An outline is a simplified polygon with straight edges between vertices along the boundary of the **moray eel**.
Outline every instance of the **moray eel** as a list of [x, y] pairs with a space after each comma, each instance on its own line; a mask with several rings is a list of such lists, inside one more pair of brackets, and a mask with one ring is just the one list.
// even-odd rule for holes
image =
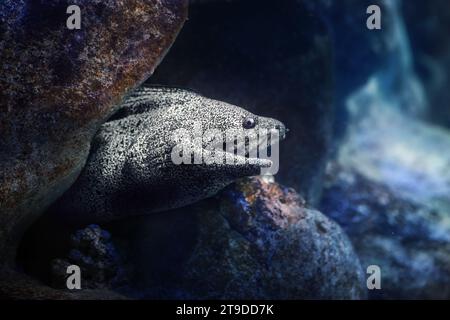
[[[91, 151], [84, 168], [74, 185], [54, 204], [53, 208], [68, 221], [80, 223], [106, 222], [134, 215], [141, 215], [185, 206], [213, 195], [237, 179], [246, 176], [258, 175], [261, 169], [271, 165], [270, 160], [246, 158], [237, 163], [191, 164], [175, 165], [170, 155], [176, 143], [174, 132], [182, 128], [191, 133], [200, 124], [203, 130], [214, 129], [223, 132], [227, 130], [240, 130], [277, 129], [282, 140], [287, 130], [282, 123], [274, 119], [257, 116], [239, 107], [204, 97], [192, 91], [174, 88], [158, 87], [142, 87], [126, 98], [118, 111], [101, 128], [92, 142]], [[233, 154], [226, 154], [232, 157], [240, 157]]]

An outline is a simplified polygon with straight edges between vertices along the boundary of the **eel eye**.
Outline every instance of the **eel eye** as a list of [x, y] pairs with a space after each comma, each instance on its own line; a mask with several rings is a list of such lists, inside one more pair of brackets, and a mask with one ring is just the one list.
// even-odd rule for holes
[[255, 127], [256, 123], [255, 119], [250, 117], [248, 117], [244, 119], [243, 123], [243, 127], [246, 129], [251, 129]]

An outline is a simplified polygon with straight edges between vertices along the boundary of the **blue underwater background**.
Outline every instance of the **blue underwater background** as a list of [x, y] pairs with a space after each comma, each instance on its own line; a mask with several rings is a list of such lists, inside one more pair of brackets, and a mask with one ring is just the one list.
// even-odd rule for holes
[[[137, 299], [450, 299], [450, 2], [446, 0], [415, 1], [407, 0], [194, 0], [189, 5], [189, 17], [169, 51], [146, 83], [193, 89], [205, 96], [240, 106], [255, 113], [279, 119], [290, 129], [287, 139], [280, 144], [280, 172], [274, 177], [253, 177], [239, 180], [213, 197], [180, 209], [98, 225], [69, 225], [54, 218], [51, 212], [42, 215], [27, 232], [20, 245], [17, 261], [22, 271], [54, 288], [64, 287], [66, 266], [77, 263], [85, 271], [85, 288], [106, 290]], [[381, 30], [368, 30], [366, 8], [373, 4], [381, 8]], [[374, 265], [381, 269], [381, 290], [368, 290], [366, 268]]]

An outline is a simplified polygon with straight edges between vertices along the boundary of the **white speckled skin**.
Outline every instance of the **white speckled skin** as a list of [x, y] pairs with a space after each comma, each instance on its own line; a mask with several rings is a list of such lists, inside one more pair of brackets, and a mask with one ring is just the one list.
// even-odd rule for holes
[[273, 119], [256, 116], [239, 107], [204, 97], [194, 92], [181, 89], [160, 87], [143, 88], [136, 91], [125, 100], [121, 108], [100, 130], [93, 141], [90, 155], [84, 168], [77, 181], [57, 202], [54, 207], [65, 219], [79, 223], [105, 222], [133, 215], [141, 215], [184, 206], [213, 195], [238, 178], [259, 174], [262, 163], [238, 165], [220, 164], [175, 165], [171, 160], [171, 152], [174, 145], [173, 134], [175, 130], [182, 128], [192, 130], [195, 122], [201, 122], [203, 129], [218, 129], [223, 132], [229, 128], [243, 129], [243, 120], [251, 116], [256, 122], [256, 128], [278, 129], [284, 133], [285, 129], [282, 123]]

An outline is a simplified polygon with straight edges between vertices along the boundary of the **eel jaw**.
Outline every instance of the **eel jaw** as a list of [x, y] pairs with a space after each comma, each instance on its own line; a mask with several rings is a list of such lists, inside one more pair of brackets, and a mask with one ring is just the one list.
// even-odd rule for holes
[[[221, 159], [220, 163], [215, 164], [222, 167], [234, 167], [238, 168], [247, 167], [250, 169], [261, 168], [269, 168], [273, 166], [273, 161], [265, 158], [257, 157], [250, 157], [250, 153], [249, 146], [248, 140], [246, 138], [245, 143], [245, 149], [246, 151], [244, 155], [240, 154], [235, 154], [235, 150], [231, 151], [223, 150], [223, 145], [215, 146], [218, 148], [212, 148], [212, 150], [207, 147], [202, 146], [201, 148], [194, 148], [194, 152], [202, 156], [202, 160], [206, 156], [211, 159]], [[267, 151], [271, 153], [272, 146], [276, 144], [285, 139], [287, 130], [282, 131], [281, 133], [278, 129], [278, 139], [267, 139], [262, 141], [269, 144], [266, 145]], [[260, 148], [260, 144], [256, 147]]]
[[268, 168], [272, 166], [272, 161], [267, 159], [261, 158], [248, 157], [248, 152], [245, 156], [234, 154], [236, 153], [219, 150], [215, 150], [214, 153], [207, 149], [202, 148], [202, 155], [210, 155], [214, 157], [219, 157], [222, 161], [217, 165], [222, 165], [240, 167], [244, 166], [264, 168]]
[[[233, 164], [237, 166], [247, 166], [263, 168], [269, 168], [273, 166], [273, 161], [265, 158], [255, 157], [250, 157], [250, 153], [255, 149], [249, 150], [249, 144], [247, 139], [245, 142], [245, 155], [238, 155], [233, 152], [225, 151], [215, 151], [221, 153], [220, 157], [225, 157], [230, 165]], [[275, 129], [278, 133], [278, 139], [270, 139], [264, 140], [262, 141], [269, 144], [263, 147], [266, 147], [268, 153], [272, 154], [272, 147], [280, 142], [286, 138], [286, 133], [290, 130], [286, 129], [282, 131]], [[260, 143], [257, 147], [257, 148], [261, 148]], [[209, 151], [204, 149], [204, 152], [211, 152]], [[238, 146], [242, 148], [242, 144]]]

